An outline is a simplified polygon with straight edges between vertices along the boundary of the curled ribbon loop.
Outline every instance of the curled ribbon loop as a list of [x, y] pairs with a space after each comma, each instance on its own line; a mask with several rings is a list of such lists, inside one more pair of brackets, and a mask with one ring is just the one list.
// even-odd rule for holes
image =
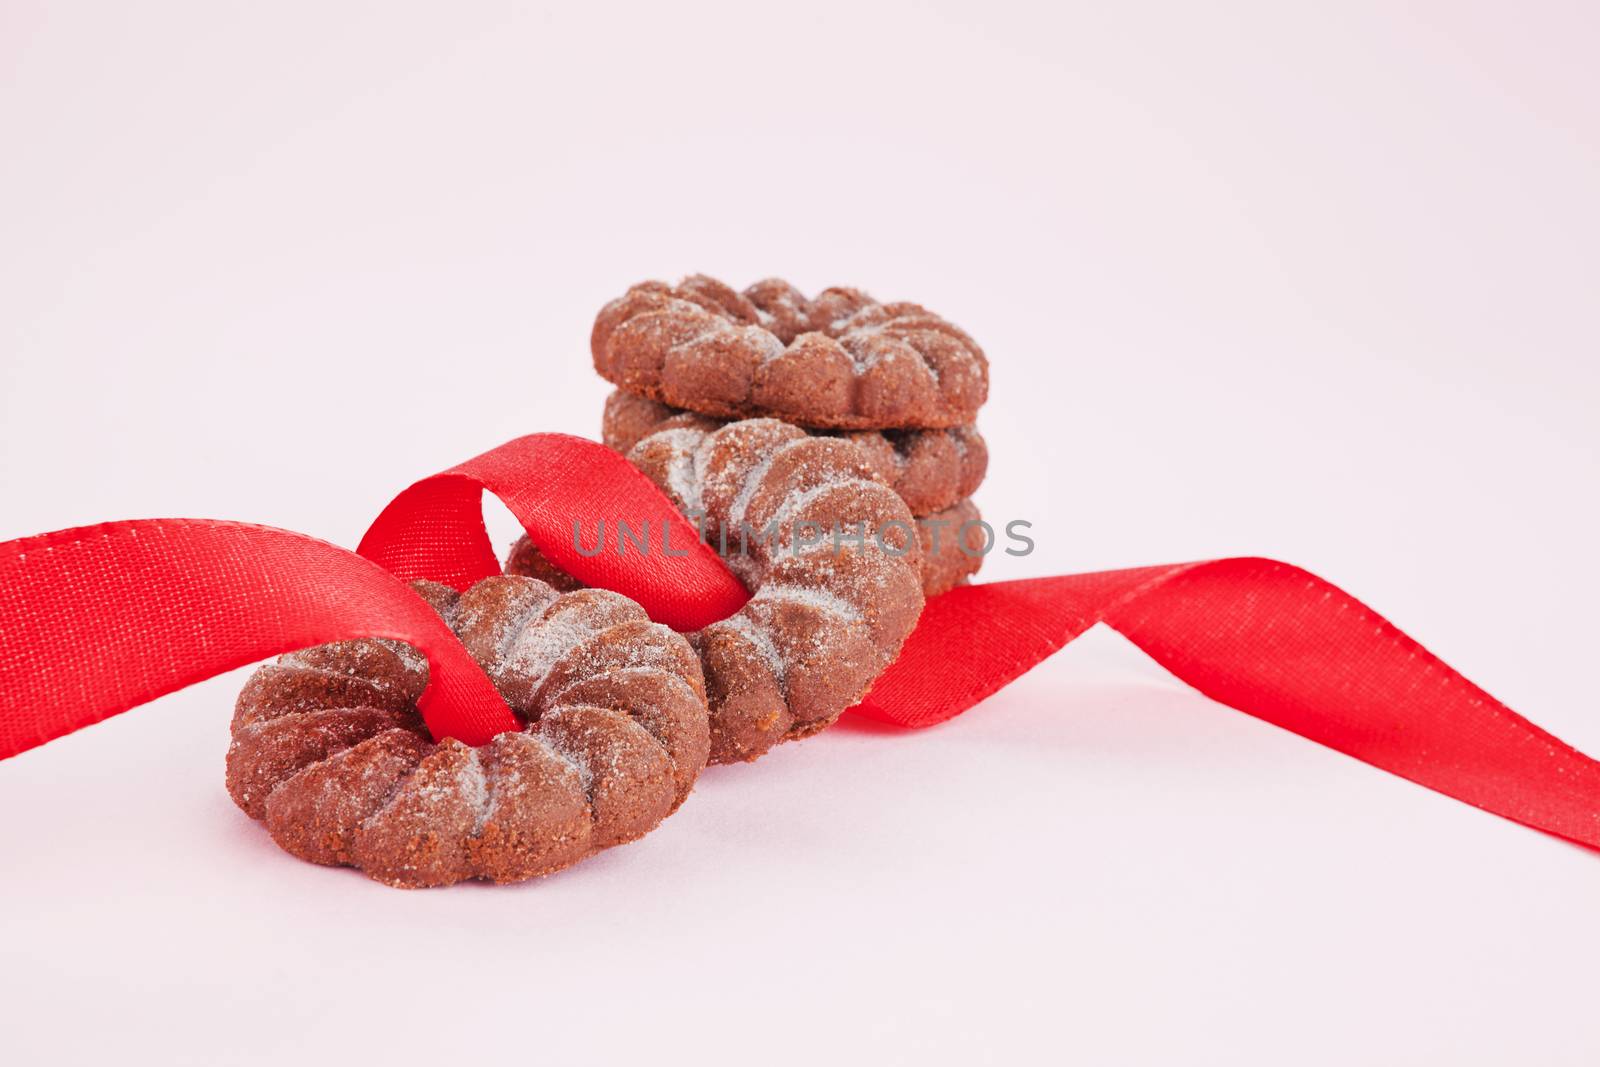
[[[481, 493], [486, 489], [502, 500], [548, 559], [586, 584], [618, 591], [635, 600], [655, 619], [681, 631], [695, 630], [733, 614], [749, 598], [745, 589], [653, 483], [614, 452], [585, 439], [550, 433], [520, 437], [408, 488], [379, 514], [356, 551], [404, 579], [427, 578], [461, 588], [501, 570], [483, 523]], [[635, 547], [626, 555], [616, 550], [619, 524], [648, 539], [648, 562]], [[589, 556], [578, 550], [573, 523], [581, 523], [586, 552], [592, 540], [601, 550]]]

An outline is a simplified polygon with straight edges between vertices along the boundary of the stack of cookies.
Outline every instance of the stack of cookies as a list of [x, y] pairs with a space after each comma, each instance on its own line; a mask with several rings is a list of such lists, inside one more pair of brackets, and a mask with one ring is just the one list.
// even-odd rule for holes
[[915, 517], [922, 548], [922, 583], [927, 596], [943, 592], [976, 574], [995, 537], [970, 499], [986, 473], [987, 449], [973, 422], [988, 393], [986, 355], [966, 333], [916, 303], [879, 303], [858, 289], [830, 288], [811, 300], [783, 280], [757, 281], [741, 293], [714, 279], [696, 275], [674, 286], [659, 282], [640, 283], [601, 310], [594, 325], [590, 345], [598, 373], [618, 387], [606, 402], [602, 428], [604, 444], [625, 454], [646, 437], [674, 429], [712, 430], [732, 420], [766, 417], [782, 420], [818, 436], [844, 436], [860, 446], [876, 478], [896, 489]]

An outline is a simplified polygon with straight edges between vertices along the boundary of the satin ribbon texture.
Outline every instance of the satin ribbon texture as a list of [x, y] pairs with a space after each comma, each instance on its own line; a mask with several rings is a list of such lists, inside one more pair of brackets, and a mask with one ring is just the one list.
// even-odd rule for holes
[[[432, 735], [480, 745], [518, 722], [448, 628], [405, 583], [422, 577], [462, 587], [501, 570], [482, 521], [481, 493], [500, 497], [551, 561], [587, 583], [630, 595], [656, 619], [682, 630], [695, 629], [737, 611], [747, 592], [658, 490], [620, 456], [595, 443], [562, 434], [521, 437], [404, 490], [376, 519], [355, 553], [288, 530], [213, 520], [159, 519], [105, 523], [0, 544], [0, 759], [10, 756], [223, 671], [308, 645], [365, 636], [405, 640], [428, 656], [431, 680], [420, 707]], [[1600, 848], [1600, 765], [1514, 713], [1351, 596], [1300, 568], [1266, 559], [1240, 558], [968, 586], [932, 599], [902, 653], [855, 711], [903, 727], [921, 727], [948, 720], [991, 695], [1100, 621], [1121, 632], [1178, 678], [1213, 699], [1469, 804], [1592, 848]], [[620, 520], [662, 531], [678, 554], [581, 555], [573, 546], [573, 523]]]

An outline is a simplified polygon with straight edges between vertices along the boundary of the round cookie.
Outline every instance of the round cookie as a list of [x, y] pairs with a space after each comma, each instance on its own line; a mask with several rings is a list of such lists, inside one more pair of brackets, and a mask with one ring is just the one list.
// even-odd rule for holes
[[601, 376], [624, 389], [679, 408], [730, 420], [769, 415], [805, 427], [839, 429], [943, 429], [971, 423], [988, 394], [988, 365], [983, 351], [965, 332], [916, 303], [879, 303], [858, 289], [832, 288], [809, 300], [790, 284], [774, 278], [755, 283], [741, 294], [719, 281], [695, 274], [674, 287], [658, 281], [641, 283], [601, 309], [590, 336], [594, 366]]
[[536, 578], [545, 582], [558, 591], [563, 592], [584, 588], [584, 584], [546, 558], [524, 534], [513, 545], [504, 566], [504, 573], [514, 575]]
[[475, 749], [452, 739], [433, 742], [415, 705], [427, 682], [427, 660], [403, 643], [378, 639], [341, 642], [289, 654], [255, 671], [237, 699], [227, 760], [227, 784], [231, 797], [289, 853], [315, 863], [356, 866], [374, 879], [399, 887], [439, 886], [469, 879], [512, 882], [547, 874], [650, 831], [684, 800], [708, 758], [709, 740], [704, 677], [697, 657], [685, 637], [650, 621], [641, 607], [618, 593], [594, 589], [563, 593], [532, 577], [492, 577], [461, 593], [430, 582], [413, 586], [442, 614], [526, 726]]
[[[986, 443], [974, 425], [946, 429], [914, 430], [810, 431], [821, 436], [837, 433], [861, 447], [878, 477], [902, 496], [914, 516], [928, 516], [953, 507], [974, 493], [984, 478], [989, 460]], [[676, 409], [654, 400], [618, 389], [606, 399], [602, 424], [602, 439], [607, 446], [625, 454], [641, 439], [658, 430], [685, 427], [713, 430], [724, 424], [721, 420]]]
[[660, 430], [680, 428], [694, 428], [709, 432], [720, 428], [729, 421], [672, 407], [648, 397], [617, 388], [608, 395], [604, 403], [601, 425], [601, 441], [609, 448], [626, 456], [640, 440]]
[[[916, 518], [920, 553], [918, 572], [920, 584], [925, 597], [930, 598], [966, 583], [980, 570], [984, 557], [991, 548], [992, 532], [985, 532], [980, 511], [972, 501], [964, 500], [951, 508]], [[524, 534], [513, 543], [504, 567], [506, 574], [538, 577], [561, 589], [583, 588], [582, 582], [557, 567]]]
[[[861, 699], [912, 631], [921, 612], [920, 547], [910, 512], [896, 493], [878, 479], [862, 452], [847, 440], [808, 436], [804, 431], [774, 419], [739, 421], [711, 430], [696, 426], [673, 426], [641, 439], [627, 456], [687, 515], [698, 519], [706, 541], [716, 547], [753, 595], [737, 614], [688, 636], [702, 659], [710, 708], [712, 763], [752, 760], [780, 741], [816, 733]], [[515, 546], [507, 569], [525, 566], [539, 554], [524, 538]], [[832, 538], [833, 529], [862, 531], [865, 536]]]
[[955, 506], [918, 519], [919, 538], [922, 550], [921, 583], [925, 596], [932, 597], [968, 582], [980, 569], [985, 555], [993, 548], [993, 534], [984, 527], [979, 510], [971, 500], [963, 500]]

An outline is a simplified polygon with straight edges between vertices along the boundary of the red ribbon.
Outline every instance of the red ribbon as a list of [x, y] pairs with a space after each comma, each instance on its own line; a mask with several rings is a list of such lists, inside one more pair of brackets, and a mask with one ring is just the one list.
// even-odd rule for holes
[[399, 639], [419, 647], [431, 664], [430, 684], [420, 703], [430, 730], [479, 745], [518, 722], [441, 618], [405, 584], [376, 565], [342, 548], [289, 531], [213, 520], [158, 519], [107, 523], [16, 540], [0, 547], [0, 683], [7, 704], [0, 716], [0, 758], [5, 758], [216, 674], [289, 650], [340, 639], [369, 636]]
[[1300, 567], [1267, 559], [1240, 558], [960, 587], [931, 601], [899, 658], [880, 679], [858, 711], [900, 726], [921, 727], [950, 719], [1013, 681], [1099, 621], [1127, 637], [1174, 675], [1210, 698], [1469, 804], [1596, 849], [1600, 847], [1600, 765], [1497, 701], [1354, 597]]
[[[553, 561], [586, 582], [632, 595], [659, 620], [687, 630], [732, 613], [745, 592], [652, 484], [617, 455], [597, 444], [555, 434], [518, 439], [406, 490], [377, 518], [356, 554], [286, 530], [206, 520], [155, 520], [105, 524], [14, 541], [0, 547], [0, 691], [0, 759], [218, 673], [290, 649], [361, 635], [407, 640], [428, 655], [431, 681], [422, 708], [431, 732], [478, 745], [516, 722], [463, 647], [402, 579], [426, 577], [460, 586], [499, 570], [480, 516], [482, 489], [497, 493]], [[1178, 677], [1212, 698], [1470, 804], [1593, 848], [1600, 848], [1600, 765], [1508, 709], [1349, 595], [1299, 568], [1261, 558], [1218, 561], [977, 585], [933, 598], [900, 657], [857, 711], [903, 726], [926, 726], [957, 715], [1027, 671], [1098, 621], [1115, 627]], [[680, 555], [582, 555], [573, 548], [572, 520], [648, 521]]]
[[[385, 508], [364, 536], [356, 551], [406, 581], [424, 578], [463, 588], [502, 570], [483, 523], [481, 495], [485, 489], [495, 494], [523, 525], [531, 540], [560, 568], [591, 586], [620, 590], [638, 602], [655, 619], [682, 631], [695, 630], [733, 614], [749, 598], [744, 588], [651, 481], [617, 455], [588, 440], [560, 434], [537, 434], [518, 438], [451, 469], [412, 485]], [[577, 550], [573, 522], [583, 522], [583, 544], [590, 545], [601, 521], [615, 535], [618, 521], [626, 521], [632, 531], [651, 535], [650, 561], [606, 551], [588, 557]]]

